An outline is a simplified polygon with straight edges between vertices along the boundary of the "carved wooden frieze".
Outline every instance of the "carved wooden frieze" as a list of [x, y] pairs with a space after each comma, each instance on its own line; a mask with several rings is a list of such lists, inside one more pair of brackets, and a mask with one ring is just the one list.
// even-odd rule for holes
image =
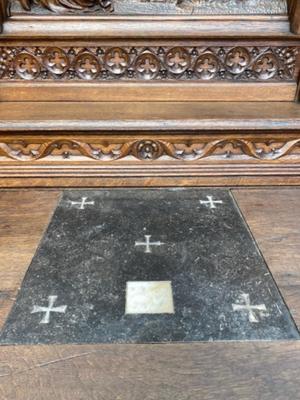
[[239, 46], [235, 47], [158, 47], [103, 47], [0, 47], [0, 80], [68, 81], [72, 80], [99, 81], [107, 81], [120, 80], [124, 81], [143, 80], [180, 80], [211, 81], [219, 80], [236, 81], [291, 81], [295, 80], [296, 59], [300, 52], [300, 47], [243, 47]]
[[201, 139], [192, 141], [188, 140], [179, 142], [167, 139], [138, 139], [108, 143], [107, 139], [103, 140], [62, 138], [49, 140], [17, 140], [11, 138], [7, 140], [0, 139], [0, 161], [11, 160], [29, 162], [45, 159], [45, 161], [74, 160], [92, 160], [100, 162], [108, 162], [120, 160], [136, 160], [147, 161], [160, 160], [165, 161], [169, 159], [181, 161], [199, 161], [203, 159], [226, 162], [251, 160], [256, 162], [286, 160], [300, 163], [300, 139], [284, 140], [229, 138], [205, 140]]
[[282, 14], [287, 13], [287, 4], [286, 0], [10, 0], [12, 13], [29, 12], [38, 14], [49, 13], [82, 13], [91, 12], [96, 13], [101, 12], [112, 13], [122, 15], [141, 15], [145, 14], [158, 15], [182, 15], [229, 14]]
[[[30, 11], [40, 9], [43, 11], [49, 11], [53, 13], [76, 12], [95, 12], [99, 11], [108, 12], [113, 12], [113, 0], [49, 0], [17, 0], [20, 8], [26, 11]], [[11, 8], [14, 8], [15, 3], [13, 0], [11, 3]]]

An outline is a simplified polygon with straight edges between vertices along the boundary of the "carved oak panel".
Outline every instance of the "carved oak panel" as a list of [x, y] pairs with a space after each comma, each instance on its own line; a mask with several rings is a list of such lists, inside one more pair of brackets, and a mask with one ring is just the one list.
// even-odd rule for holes
[[151, 139], [112, 140], [110, 144], [106, 138], [67, 138], [39, 139], [0, 139], [0, 161], [12, 160], [23, 162], [33, 162], [43, 159], [47, 161], [64, 161], [89, 160], [99, 162], [108, 162], [120, 160], [133, 160], [148, 161], [159, 160], [163, 161], [174, 160], [188, 162], [205, 160], [229, 163], [237, 161], [273, 162], [280, 161], [291, 161], [299, 163], [300, 151], [300, 138], [286, 139], [229, 138], [218, 139], [214, 138], [210, 140], [200, 138], [196, 140], [187, 139], [179, 141], [173, 138]]
[[295, 81], [296, 59], [300, 52], [300, 48], [296, 46], [276, 47], [237, 47], [193, 47], [189, 46], [165, 47], [156, 46], [147, 48], [139, 46], [133, 47], [102, 47], [0, 47], [0, 80], [54, 81], [85, 80], [109, 81], [116, 80], [130, 81], [137, 80], [166, 80], [225, 81]]

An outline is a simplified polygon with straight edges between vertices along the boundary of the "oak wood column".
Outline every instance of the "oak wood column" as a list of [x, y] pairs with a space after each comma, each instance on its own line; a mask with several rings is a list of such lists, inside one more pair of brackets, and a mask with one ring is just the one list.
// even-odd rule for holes
[[291, 31], [296, 34], [300, 34], [300, 0], [290, 0], [289, 3], [289, 12], [291, 24]]
[[8, 4], [7, 0], [0, 0], [0, 32], [2, 32], [2, 25], [3, 23], [6, 19], [8, 15]]

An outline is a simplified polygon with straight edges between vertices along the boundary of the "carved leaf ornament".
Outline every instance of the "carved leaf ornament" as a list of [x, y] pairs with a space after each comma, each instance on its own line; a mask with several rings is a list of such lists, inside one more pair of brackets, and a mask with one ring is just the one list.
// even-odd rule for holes
[[275, 161], [290, 156], [299, 155], [300, 147], [300, 139], [296, 139], [284, 142], [280, 141], [262, 142], [240, 139], [233, 139], [213, 140], [210, 142], [200, 142], [191, 144], [181, 143], [173, 143], [162, 140], [136, 140], [123, 143], [105, 144], [96, 144], [70, 139], [61, 139], [42, 143], [28, 143], [22, 140], [13, 142], [0, 142], [0, 157], [3, 157], [23, 162], [43, 159], [49, 156], [65, 159], [81, 156], [97, 161], [106, 162], [120, 160], [132, 156], [138, 160], [150, 162], [161, 158], [167, 156], [173, 159], [183, 161], [195, 161], [210, 157], [215, 157], [219, 160], [223, 159], [228, 161], [238, 159], [243, 156], [260, 161]]

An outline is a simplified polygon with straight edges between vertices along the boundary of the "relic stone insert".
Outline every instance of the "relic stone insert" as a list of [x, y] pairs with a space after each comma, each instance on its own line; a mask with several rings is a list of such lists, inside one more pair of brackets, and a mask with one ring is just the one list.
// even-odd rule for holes
[[179, 342], [221, 340], [277, 340], [299, 338], [299, 334], [270, 273], [229, 191], [206, 188], [206, 189], [121, 189], [82, 191], [78, 190], [65, 191], [29, 268], [15, 303], [1, 334], [1, 344], [15, 343], [128, 343]]

